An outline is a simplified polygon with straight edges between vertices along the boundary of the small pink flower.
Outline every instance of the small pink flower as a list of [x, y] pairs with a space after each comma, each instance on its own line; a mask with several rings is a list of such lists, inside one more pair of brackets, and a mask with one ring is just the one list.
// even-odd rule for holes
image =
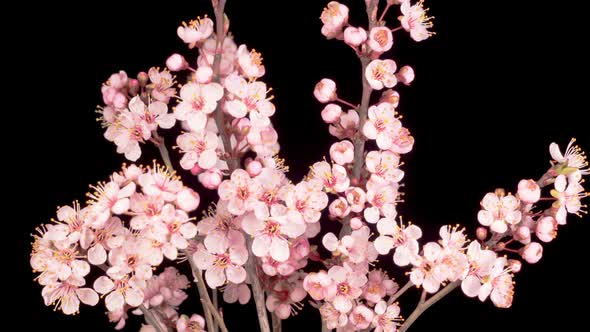
[[151, 131], [147, 123], [141, 119], [141, 117], [131, 111], [123, 110], [118, 115], [114, 123], [109, 126], [103, 136], [108, 140], [114, 142], [117, 146], [117, 152], [124, 154], [128, 160], [135, 161], [141, 156], [141, 149], [139, 143], [143, 143], [151, 138]]
[[348, 203], [346, 199], [344, 197], [340, 197], [330, 203], [329, 207], [329, 211], [330, 217], [335, 218], [343, 218], [347, 216], [350, 212], [350, 208]]
[[553, 207], [556, 209], [556, 213], [555, 217], [558, 223], [562, 225], [566, 223], [566, 219], [567, 213], [577, 213], [582, 208], [581, 201], [582, 198], [587, 197], [588, 194], [584, 192], [584, 188], [576, 181], [566, 180], [566, 175], [558, 175], [554, 183], [555, 189], [550, 192], [552, 196], [558, 200], [553, 203]]
[[383, 184], [392, 183], [396, 183], [402, 180], [404, 172], [398, 168], [399, 166], [399, 157], [394, 153], [390, 151], [370, 151], [367, 155], [365, 164], [367, 169], [371, 174], [370, 180], [374, 182]]
[[182, 55], [176, 53], [172, 55], [166, 60], [166, 64], [167, 68], [171, 71], [180, 71], [188, 68], [188, 63]]
[[400, 313], [400, 309], [398, 305], [394, 304], [388, 305], [385, 301], [381, 301], [374, 307], [375, 315], [373, 319], [372, 326], [375, 327], [375, 332], [394, 332], [397, 330], [397, 326], [400, 325], [401, 320]]
[[225, 284], [226, 280], [236, 284], [244, 282], [246, 278], [246, 272], [243, 266], [246, 262], [248, 258], [248, 252], [244, 245], [227, 246], [225, 242], [219, 244], [211, 245], [203, 250], [198, 250], [193, 256], [196, 265], [202, 270], [206, 270], [205, 277], [208, 285], [212, 288], [216, 288]]
[[223, 88], [220, 84], [216, 83], [201, 84], [197, 83], [187, 83], [180, 89], [180, 96], [182, 100], [176, 107], [174, 111], [174, 114], [178, 120], [185, 121], [187, 122], [189, 128], [194, 131], [201, 131], [205, 128], [207, 120], [207, 115], [215, 111], [218, 102], [223, 96]]
[[176, 200], [176, 205], [181, 209], [187, 212], [190, 212], [196, 210], [200, 202], [200, 197], [198, 193], [190, 188], [184, 187], [178, 194]]
[[550, 242], [556, 237], [558, 224], [554, 218], [550, 216], [546, 216], [539, 219], [536, 226], [535, 231], [537, 238], [544, 242]]
[[567, 167], [578, 169], [581, 173], [581, 175], [586, 175], [590, 174], [590, 170], [588, 168], [588, 162], [585, 154], [581, 149], [581, 148], [574, 144], [576, 140], [575, 139], [571, 139], [565, 150], [565, 154], [562, 154], [558, 146], [555, 142], [550, 144], [550, 153], [553, 159], [558, 163], [563, 164]]
[[302, 286], [302, 283], [298, 275], [294, 275], [287, 279], [280, 280], [279, 282], [275, 283], [266, 300], [266, 308], [271, 312], [277, 315], [281, 319], [287, 319], [292, 313], [295, 314], [293, 307], [298, 308], [297, 304], [305, 298], [307, 294]]
[[336, 192], [343, 192], [349, 187], [350, 181], [348, 177], [346, 169], [340, 165], [335, 164], [331, 167], [327, 162], [323, 161], [324, 162], [316, 162], [311, 168], [311, 177], [321, 180], [324, 187], [327, 191]]
[[521, 249], [520, 252], [522, 258], [530, 264], [534, 264], [538, 262], [542, 257], [543, 252], [543, 248], [542, 245], [536, 242], [531, 242]]
[[480, 291], [483, 282], [490, 274], [496, 261], [497, 256], [496, 253], [490, 250], [485, 250], [481, 249], [481, 245], [476, 241], [472, 241], [468, 247], [467, 251], [467, 255], [470, 266], [468, 274], [462, 282], [461, 287], [465, 295], [470, 297], [474, 297], [478, 295]]
[[365, 205], [366, 201], [366, 194], [361, 188], [357, 187], [351, 187], [345, 191], [347, 201], [350, 205], [351, 211], [358, 213], [364, 210]]
[[492, 301], [497, 307], [504, 308], [510, 307], [512, 303], [514, 291], [514, 286], [510, 272], [506, 267], [507, 261], [505, 257], [498, 257], [494, 263], [489, 275], [484, 280], [483, 284], [479, 290], [478, 298], [483, 302], [489, 295]]
[[259, 81], [247, 82], [243, 77], [233, 74], [224, 79], [224, 86], [234, 99], [226, 101], [224, 108], [228, 113], [236, 118], [242, 118], [249, 114], [251, 124], [258, 127], [264, 127], [270, 124], [269, 117], [273, 115], [275, 111], [275, 107], [270, 101], [271, 97], [267, 97], [267, 92], [269, 91], [264, 83]]
[[521, 180], [518, 185], [518, 198], [522, 201], [529, 204], [536, 203], [540, 198], [541, 190], [537, 183], [533, 180]]
[[344, 165], [352, 162], [354, 158], [354, 147], [352, 143], [348, 140], [344, 140], [333, 144], [330, 148], [330, 156], [332, 160], [336, 163], [340, 165]]
[[146, 195], [157, 196], [161, 196], [164, 201], [168, 202], [172, 202], [176, 200], [178, 192], [184, 187], [178, 176], [177, 176], [166, 167], [154, 164], [154, 167], [147, 172], [139, 176], [137, 181]]
[[322, 118], [326, 123], [331, 124], [338, 122], [342, 113], [342, 109], [339, 105], [331, 103], [325, 106], [321, 113]]
[[105, 301], [106, 308], [110, 312], [115, 312], [123, 309], [126, 304], [132, 307], [137, 307], [143, 303], [144, 295], [142, 289], [145, 288], [145, 281], [142, 282], [135, 277], [129, 278], [125, 277], [125, 278], [113, 281], [109, 277], [101, 276], [95, 280], [93, 287], [95, 291], [104, 296], [106, 294]]
[[385, 296], [393, 294], [399, 289], [399, 285], [393, 281], [389, 279], [383, 271], [379, 270], [371, 270], [368, 275], [368, 280], [367, 284], [363, 288], [363, 298], [367, 300], [370, 304], [376, 304], [382, 301]]
[[129, 197], [136, 191], [136, 185], [132, 182], [121, 188], [116, 182], [110, 182], [106, 183], [100, 183], [96, 186], [91, 186], [95, 191], [87, 196], [90, 198], [90, 213], [94, 216], [92, 226], [96, 228], [101, 228], [108, 219], [111, 212], [115, 214], [122, 214], [128, 211], [130, 206], [130, 202]]
[[417, 225], [410, 225], [406, 227], [398, 225], [393, 219], [387, 218], [382, 218], [377, 222], [377, 226], [380, 236], [373, 242], [376, 249], [380, 254], [384, 255], [388, 254], [391, 249], [396, 248], [393, 257], [394, 263], [399, 266], [406, 266], [417, 256], [419, 249], [418, 239], [422, 237], [422, 231]]
[[323, 35], [329, 39], [336, 38], [340, 37], [342, 33], [342, 28], [347, 24], [349, 11], [348, 7], [342, 4], [335, 1], [330, 1], [324, 9], [320, 17], [323, 24], [321, 31]]
[[203, 131], [184, 133], [178, 136], [176, 141], [179, 148], [183, 155], [180, 161], [180, 164], [183, 169], [190, 170], [197, 164], [202, 169], [208, 169], [213, 167], [217, 164], [218, 158], [216, 150], [218, 146], [218, 136], [212, 132], [204, 129]]
[[328, 197], [326, 193], [322, 191], [323, 186], [321, 181], [316, 179], [311, 179], [308, 181], [302, 181], [293, 187], [289, 187], [285, 194], [284, 200], [289, 210], [299, 212], [306, 223], [316, 223], [321, 218], [321, 212], [328, 204]]
[[341, 114], [339, 121], [331, 124], [329, 128], [330, 134], [338, 138], [338, 139], [353, 138], [357, 132], [359, 125], [359, 118], [358, 113], [352, 109], [347, 112]]
[[410, 274], [410, 279], [414, 285], [423, 287], [426, 292], [431, 293], [435, 293], [439, 290], [441, 283], [445, 281], [446, 277], [437, 267], [437, 261], [443, 252], [442, 248], [437, 243], [429, 242], [423, 247], [423, 256], [419, 256], [412, 262], [415, 267]]
[[212, 33], [214, 24], [212, 20], [206, 17], [202, 18], [197, 18], [196, 20], [192, 20], [187, 24], [183, 22], [183, 26], [178, 27], [177, 34], [185, 43], [189, 45], [189, 48], [193, 48], [200, 43], [209, 37]]
[[350, 323], [354, 325], [354, 327], [360, 330], [368, 328], [372, 321], [374, 316], [374, 312], [366, 306], [362, 305], [357, 305], [352, 311], [349, 316]]
[[151, 94], [153, 98], [164, 103], [168, 103], [171, 97], [176, 95], [176, 90], [174, 87], [175, 82], [173, 77], [169, 71], [165, 69], [160, 71], [156, 68], [152, 67], [148, 72], [149, 79], [151, 82], [151, 84], [147, 86], [151, 88]]
[[253, 210], [256, 205], [261, 188], [259, 184], [250, 178], [250, 175], [245, 171], [241, 169], [236, 169], [231, 175], [229, 180], [225, 180], [219, 185], [218, 192], [220, 199], [228, 201], [228, 211], [235, 215], [241, 215], [248, 211]]
[[357, 47], [362, 44], [367, 40], [367, 34], [365, 30], [361, 27], [356, 27], [348, 26], [344, 31], [344, 35], [343, 35], [345, 43], [346, 43], [351, 46], [356, 47]]
[[344, 327], [348, 322], [348, 316], [344, 313], [342, 313], [336, 309], [332, 303], [328, 302], [324, 302], [324, 303], [320, 308], [320, 312], [322, 319], [322, 321], [326, 323], [326, 327], [329, 329], [335, 329], [339, 327]]
[[232, 283], [228, 283], [230, 284], [226, 285], [223, 291], [223, 298], [225, 302], [229, 303], [233, 303], [238, 302], [243, 305], [249, 302], [251, 295], [250, 289], [247, 284], [243, 283], [237, 285]]
[[392, 60], [389, 59], [385, 60], [378, 60], [378, 59], [370, 62], [365, 71], [365, 77], [371, 87], [376, 90], [380, 90], [384, 88], [384, 87], [391, 88], [397, 84], [397, 79], [395, 75], [395, 72], [397, 68], [396, 63]]
[[173, 115], [167, 112], [168, 108], [166, 104], [160, 101], [152, 101], [147, 108], [140, 97], [136, 96], [130, 100], [128, 105], [130, 112], [135, 114], [142, 121], [146, 124], [150, 131], [155, 131], [159, 127], [166, 129], [172, 128], [174, 125], [176, 120]]
[[337, 99], [336, 88], [336, 83], [330, 79], [325, 78], [316, 84], [314, 91], [314, 95], [319, 102], [323, 103], [327, 103], [333, 101]]
[[388, 89], [383, 91], [381, 96], [379, 100], [379, 104], [384, 102], [392, 104], [394, 108], [398, 107], [400, 97], [398, 92], [394, 90], [390, 89]]
[[252, 51], [248, 51], [246, 45], [240, 45], [236, 53], [237, 58], [237, 62], [242, 72], [246, 77], [253, 78], [259, 78], [265, 74], [265, 68], [262, 62], [262, 58], [261, 54], [252, 49]]
[[90, 288], [79, 288], [85, 284], [84, 279], [72, 276], [66, 280], [59, 282], [55, 282], [47, 285], [43, 288], [42, 293], [45, 305], [49, 306], [50, 305], [55, 304], [56, 310], [60, 310], [67, 315], [73, 315], [79, 312], [79, 304], [81, 302], [90, 306], [94, 306], [98, 303], [99, 298], [96, 292]]
[[393, 37], [392, 33], [390, 29], [386, 27], [373, 27], [369, 33], [369, 37], [367, 43], [371, 49], [375, 52], [379, 53], [383, 53], [391, 49], [393, 42]]
[[402, 83], [406, 85], [410, 85], [413, 81], [415, 77], [415, 75], [414, 71], [412, 67], [407, 65], [402, 67], [401, 67], [397, 74], [396, 75], [397, 80]]
[[395, 116], [395, 110], [392, 104], [386, 103], [381, 103], [378, 105], [369, 107], [368, 114], [368, 118], [363, 127], [363, 133], [367, 138], [376, 140], [377, 145], [380, 149], [387, 150], [393, 145], [393, 139], [402, 126], [400, 121]]
[[396, 213], [395, 205], [397, 200], [398, 194], [398, 189], [399, 185], [396, 183], [382, 184], [369, 181], [367, 184], [367, 201], [374, 207], [378, 209], [381, 214], [387, 217], [392, 218], [396, 217]]
[[491, 230], [498, 233], [502, 233], [506, 232], [508, 228], [507, 224], [514, 225], [521, 221], [522, 215], [518, 209], [520, 208], [520, 203], [518, 199], [511, 194], [505, 195], [502, 189], [495, 192], [497, 193], [489, 193], [485, 195], [481, 202], [482, 210], [479, 211], [478, 216], [479, 223], [485, 226], [490, 226]]
[[325, 300], [332, 302], [336, 310], [341, 313], [346, 314], [352, 310], [354, 300], [361, 296], [362, 292], [361, 287], [365, 285], [367, 281], [367, 278], [365, 274], [355, 272], [350, 266], [346, 265], [342, 266], [336, 265], [329, 269], [328, 273], [329, 277], [335, 282], [330, 286], [331, 290]]
[[319, 301], [323, 300], [328, 294], [333, 280], [328, 276], [327, 272], [322, 270], [317, 273], [309, 273], [305, 278], [303, 282], [303, 287], [314, 300]]
[[176, 328], [178, 332], [205, 332], [205, 319], [201, 316], [197, 314], [193, 314], [190, 318], [186, 315], [181, 315], [176, 322]]
[[427, 16], [428, 9], [423, 9], [423, 0], [420, 0], [419, 2], [412, 6], [410, 1], [406, 1], [401, 4], [401, 9], [402, 15], [399, 19], [403, 28], [410, 33], [411, 38], [418, 42], [426, 39], [432, 35], [432, 32], [428, 31], [433, 25], [431, 21], [432, 17]]

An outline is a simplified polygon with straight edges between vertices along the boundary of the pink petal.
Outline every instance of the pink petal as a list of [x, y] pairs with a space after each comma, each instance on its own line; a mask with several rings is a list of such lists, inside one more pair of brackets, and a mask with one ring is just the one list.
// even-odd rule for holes
[[205, 276], [208, 285], [212, 288], [216, 288], [223, 285], [226, 281], [226, 277], [224, 271], [225, 269], [220, 268], [215, 266], [212, 267], [206, 271]]
[[276, 260], [280, 262], [284, 262], [285, 261], [289, 258], [290, 254], [288, 242], [285, 240], [276, 237], [272, 239], [271, 244], [269, 249], [271, 257]]
[[231, 282], [238, 284], [244, 282], [246, 278], [246, 272], [244, 268], [240, 266], [227, 266], [226, 271], [227, 279]]
[[81, 302], [88, 305], [93, 306], [97, 304], [99, 300], [99, 297], [95, 291], [89, 288], [80, 288], [76, 290], [76, 293]]

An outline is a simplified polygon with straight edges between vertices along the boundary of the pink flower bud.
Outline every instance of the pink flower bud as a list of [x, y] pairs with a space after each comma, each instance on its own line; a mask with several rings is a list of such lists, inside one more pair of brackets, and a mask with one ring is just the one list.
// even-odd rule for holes
[[550, 216], [546, 216], [538, 220], [535, 231], [536, 236], [540, 240], [544, 242], [550, 242], [555, 238], [556, 234], [557, 227], [557, 223], [554, 218]]
[[316, 84], [314, 91], [314, 95], [318, 101], [322, 103], [326, 103], [337, 99], [336, 90], [336, 85], [334, 81], [330, 79], [325, 78]]
[[110, 76], [109, 80], [110, 86], [118, 90], [122, 89], [126, 86], [128, 81], [128, 77], [125, 71], [120, 71], [119, 73], [115, 73]]
[[514, 259], [510, 259], [508, 262], [508, 267], [510, 268], [511, 272], [517, 273], [520, 272], [520, 271], [522, 267], [522, 263], [518, 260]]
[[534, 180], [521, 180], [518, 185], [518, 189], [517, 193], [520, 200], [527, 203], [533, 203], [537, 202], [540, 198], [541, 192], [540, 188]]
[[139, 74], [138, 72], [137, 78], [139, 82], [142, 87], [147, 85], [149, 78], [148, 74], [145, 72], [140, 72]]
[[330, 156], [332, 161], [340, 165], [344, 165], [353, 161], [354, 157], [354, 147], [352, 143], [348, 140], [344, 140], [339, 142], [334, 143], [330, 148]]
[[259, 175], [262, 170], [262, 164], [258, 161], [254, 160], [247, 164], [246, 169], [246, 170], [251, 177], [255, 177], [255, 176]]
[[488, 234], [487, 228], [483, 227], [478, 227], [476, 231], [476, 236], [478, 240], [483, 241], [487, 238], [487, 234]]
[[331, 103], [325, 106], [321, 113], [322, 119], [327, 123], [331, 124], [339, 121], [340, 117], [342, 113], [342, 109], [339, 105]]
[[211, 67], [207, 66], [199, 66], [196, 71], [195, 75], [198, 83], [209, 83], [212, 79], [213, 75], [213, 71]]
[[126, 96], [122, 93], [118, 92], [119, 93], [116, 93], [113, 99], [113, 106], [116, 108], [125, 108], [127, 105], [128, 101]]
[[350, 219], [350, 225], [353, 230], [357, 230], [364, 226], [364, 224], [361, 219], [357, 217], [354, 217]]
[[139, 85], [139, 81], [135, 79], [129, 79], [128, 82], [128, 88], [129, 94], [133, 95], [137, 95], [139, 91], [140, 86]]
[[392, 33], [390, 29], [386, 27], [373, 27], [370, 32], [367, 43], [372, 50], [377, 53], [382, 53], [390, 50], [393, 44], [393, 37]]
[[351, 27], [347, 27], [344, 31], [344, 41], [349, 45], [355, 47], [359, 46], [367, 40], [367, 34], [365, 30], [361, 27], [358, 27], [358, 28], [350, 26]]
[[184, 70], [188, 68], [188, 63], [182, 55], [176, 53], [172, 55], [166, 60], [166, 65], [169, 70], [173, 72], [178, 71]]
[[543, 249], [542, 245], [536, 242], [531, 242], [524, 247], [522, 248], [520, 253], [523, 259], [529, 263], [532, 264], [537, 263], [541, 258], [543, 253]]
[[348, 203], [345, 198], [341, 197], [332, 202], [329, 206], [329, 212], [331, 217], [343, 218], [349, 214], [350, 210]]
[[196, 175], [200, 174], [203, 170], [196, 162], [194, 166], [190, 171], [192, 175]]
[[210, 189], [217, 189], [222, 180], [222, 175], [220, 170], [219, 169], [211, 168], [204, 172], [200, 174], [199, 174], [198, 178], [200, 182], [205, 188]]
[[412, 67], [406, 65], [406, 66], [401, 67], [397, 74], [396, 72], [396, 77], [398, 81], [406, 85], [410, 85], [413, 80], [414, 80], [415, 76], [415, 75], [414, 71]]
[[198, 193], [189, 188], [184, 188], [178, 193], [176, 201], [176, 205], [181, 209], [187, 212], [190, 212], [196, 210], [200, 202], [200, 198]]
[[379, 103], [385, 103], [383, 102], [389, 103], [393, 105], [393, 107], [397, 107], [399, 104], [399, 94], [397, 91], [390, 89], [386, 89], [388, 90], [384, 90], [380, 98]]
[[519, 226], [514, 233], [514, 238], [520, 242], [524, 244], [528, 244], [531, 240], [531, 231], [529, 227], [525, 226]]

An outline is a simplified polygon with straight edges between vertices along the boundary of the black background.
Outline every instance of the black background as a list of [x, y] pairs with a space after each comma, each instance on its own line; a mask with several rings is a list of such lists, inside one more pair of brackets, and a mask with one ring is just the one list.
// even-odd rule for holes
[[[405, 34], [397, 31], [395, 49], [391, 55], [400, 65], [412, 64], [418, 77], [411, 87], [400, 87], [401, 99], [399, 110], [416, 139], [415, 149], [406, 158], [406, 202], [399, 206], [400, 213], [426, 230], [425, 240], [433, 240], [440, 224], [461, 223], [474, 232], [479, 199], [498, 185], [513, 191], [519, 179], [540, 177], [549, 164], [548, 144], [554, 140], [564, 146], [574, 136], [583, 147], [590, 148], [590, 137], [587, 133], [588, 53], [585, 49], [588, 29], [574, 5], [558, 6], [554, 1], [520, 1], [512, 2], [431, 0], [428, 4], [435, 18], [436, 37], [420, 43], [411, 42]], [[99, 86], [113, 72], [124, 69], [131, 75], [162, 63], [171, 52], [190, 54], [174, 33], [180, 22], [210, 12], [208, 1], [198, 0], [187, 3], [163, 2], [153, 6], [140, 1], [126, 4], [101, 2], [67, 5], [53, 3], [13, 9], [23, 20], [7, 29], [9, 42], [14, 42], [5, 78], [17, 106], [5, 110], [8, 180], [17, 180], [10, 208], [18, 215], [4, 222], [17, 227], [9, 255], [16, 269], [16, 293], [5, 298], [6, 303], [25, 316], [26, 330], [71, 331], [104, 331], [111, 328], [103, 314], [104, 308], [83, 307], [80, 315], [70, 318], [45, 307], [28, 264], [31, 231], [54, 215], [55, 207], [84, 197], [88, 184], [105, 179], [124, 162], [112, 143], [105, 141], [93, 110], [101, 102]], [[326, 76], [337, 81], [340, 96], [355, 103], [360, 99], [360, 68], [352, 52], [342, 42], [326, 41], [320, 34], [319, 14], [327, 1], [249, 1], [229, 0], [227, 11], [236, 40], [262, 52], [267, 73], [264, 80], [273, 88], [277, 112], [273, 119], [292, 180], [299, 180], [311, 164], [326, 155], [332, 140], [320, 118], [321, 105], [315, 101], [311, 93], [316, 82]], [[570, 218], [568, 226], [561, 229], [556, 241], [546, 245], [542, 263], [526, 267], [516, 278], [516, 293], [512, 309], [497, 309], [456, 292], [424, 314], [411, 331], [426, 331], [435, 328], [454, 331], [541, 330], [576, 328], [586, 323], [586, 300], [590, 295], [585, 271], [589, 252], [586, 241], [590, 228], [587, 219]], [[229, 330], [256, 330], [253, 304], [243, 307], [235, 305], [225, 307]], [[307, 305], [301, 315], [284, 323], [284, 331], [319, 330], [319, 314]], [[351, 7], [351, 24], [359, 25], [364, 21], [359, 0], [342, 2]], [[403, 311], [407, 317], [418, 294], [408, 293]], [[157, 156], [149, 146], [144, 148], [144, 164]], [[393, 12], [387, 15], [392, 26], [398, 25]], [[129, 331], [136, 328], [138, 319], [131, 319]], [[191, 313], [190, 302], [183, 312]]]

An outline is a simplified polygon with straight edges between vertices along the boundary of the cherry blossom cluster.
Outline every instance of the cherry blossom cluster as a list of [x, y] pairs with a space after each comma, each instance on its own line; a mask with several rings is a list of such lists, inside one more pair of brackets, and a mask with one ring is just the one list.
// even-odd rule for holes
[[[471, 240], [460, 225], [441, 226], [438, 240], [421, 244], [422, 228], [399, 217], [396, 205], [403, 201], [400, 190], [404, 176], [402, 157], [413, 149], [414, 139], [397, 111], [400, 101], [399, 90], [411, 84], [416, 76], [411, 66], [400, 66], [386, 55], [394, 47], [394, 34], [420, 42], [432, 36], [432, 22], [422, 1], [390, 0], [380, 9], [378, 0], [365, 0], [368, 22], [366, 27], [349, 24], [349, 7], [335, 1], [329, 2], [321, 14], [323, 36], [348, 44], [362, 64], [362, 101], [353, 104], [337, 94], [337, 82], [325, 77], [314, 86], [313, 95], [323, 106], [321, 117], [336, 140], [329, 149], [329, 158], [312, 164], [306, 177], [293, 183], [279, 154], [278, 136], [270, 119], [275, 112], [270, 88], [261, 80], [265, 73], [261, 54], [243, 44], [237, 45], [229, 33], [229, 22], [224, 13], [225, 0], [213, 0], [216, 23], [207, 16], [181, 24], [176, 33], [196, 57], [173, 54], [166, 60], [166, 69], [152, 68], [132, 79], [123, 71], [113, 74], [101, 88], [104, 104], [98, 111], [106, 136], [128, 160], [136, 161], [148, 141], [158, 147], [166, 167], [130, 165], [93, 187], [85, 207], [77, 203], [57, 209], [57, 219], [40, 227], [34, 238], [31, 260], [45, 302], [68, 314], [78, 313], [80, 302], [94, 307], [103, 298], [110, 321], [123, 328], [130, 312], [146, 317], [141, 332], [227, 330], [217, 297], [219, 291], [225, 303], [255, 303], [262, 332], [270, 332], [267, 313], [272, 313], [273, 326], [298, 313], [306, 302], [319, 310], [325, 328], [340, 331], [372, 330], [379, 332], [405, 331], [421, 312], [459, 285], [466, 296], [492, 301], [497, 307], [510, 308], [514, 294], [514, 275], [524, 262], [535, 263], [542, 257], [543, 246], [534, 239], [547, 243], [556, 236], [558, 225], [565, 225], [567, 214], [584, 214], [582, 177], [590, 173], [584, 153], [572, 141], [563, 154], [554, 142], [550, 147], [552, 166], [539, 180], [520, 180], [514, 195], [501, 188], [484, 196], [477, 218], [482, 226]], [[204, 314], [179, 314], [179, 305], [186, 299], [189, 279], [173, 267], [165, 267], [167, 261], [189, 262], [197, 287]], [[197, 178], [201, 185], [191, 190], [173, 170], [162, 129], [171, 129], [177, 124], [181, 127], [174, 140], [182, 176]], [[399, 300], [409, 288], [419, 288], [422, 296], [416, 309], [405, 322]], [[195, 190], [218, 194], [201, 216], [197, 216], [201, 196]], [[399, 10], [396, 28], [387, 25], [392, 10]], [[331, 223], [341, 230], [335, 234], [321, 229]], [[93, 266], [99, 275], [89, 280]], [[542, 188], [549, 189], [547, 197], [542, 196]]]

